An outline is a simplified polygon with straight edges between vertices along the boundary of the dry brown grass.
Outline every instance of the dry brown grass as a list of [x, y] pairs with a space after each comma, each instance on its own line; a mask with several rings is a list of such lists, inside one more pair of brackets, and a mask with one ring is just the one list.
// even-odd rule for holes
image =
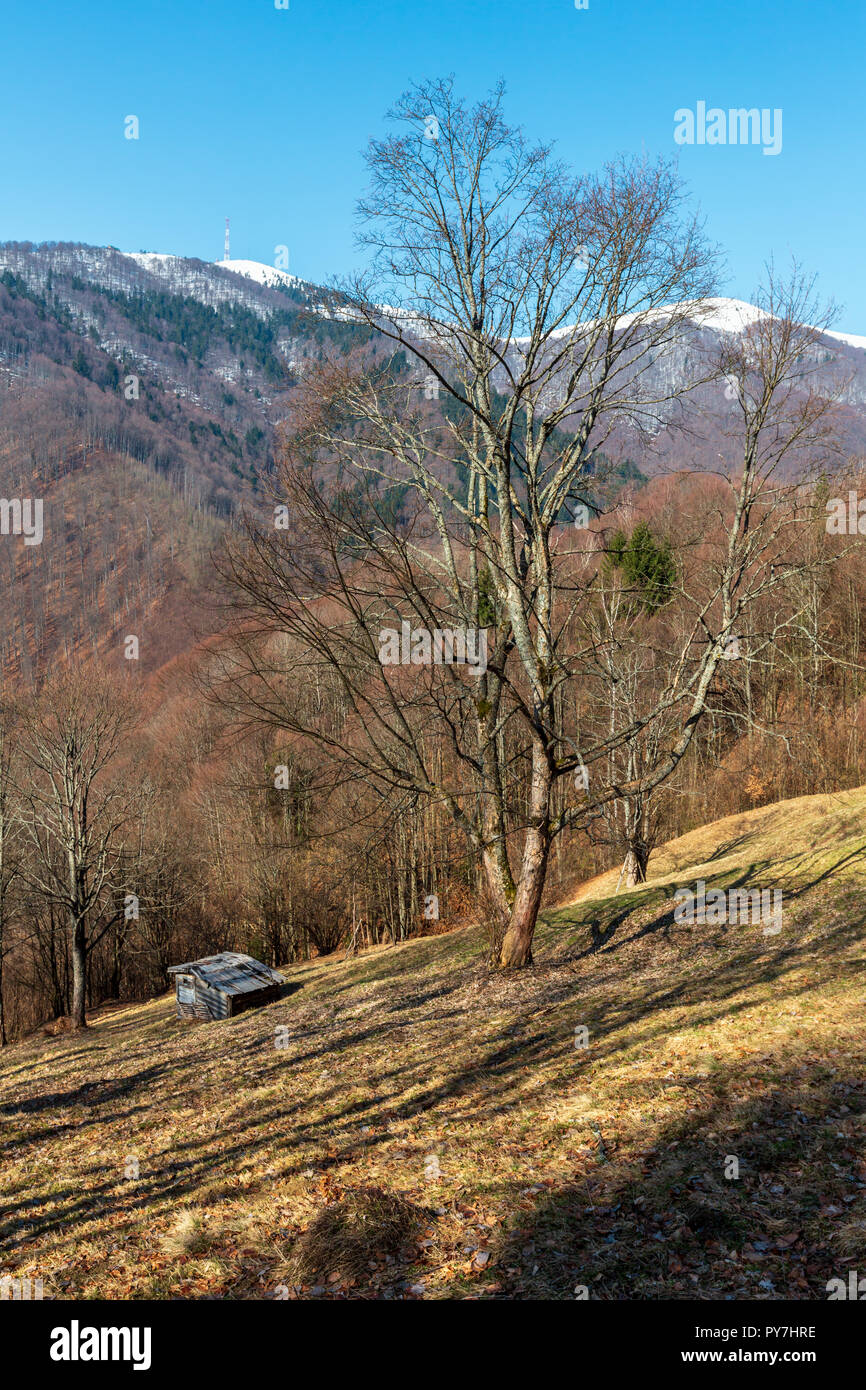
[[170, 1257], [179, 1258], [198, 1253], [207, 1246], [207, 1241], [203, 1233], [201, 1218], [199, 1214], [188, 1209], [184, 1209], [179, 1214], [173, 1227], [161, 1237], [161, 1247]]
[[[596, 882], [593, 895], [547, 915], [531, 972], [503, 978], [486, 970], [484, 938], [470, 929], [339, 962], [315, 961], [288, 969], [296, 991], [267, 1007], [220, 1024], [185, 1026], [175, 1021], [171, 997], [105, 1012], [85, 1036], [35, 1037], [8, 1049], [0, 1061], [0, 1274], [43, 1276], [46, 1297], [275, 1297], [449, 1297], [571, 1298], [581, 1285], [597, 1298], [821, 1298], [827, 1280], [864, 1265], [866, 1097], [864, 870], [866, 791], [766, 808], [668, 846], [649, 885], [624, 895]], [[689, 927], [672, 921], [673, 889], [701, 877], [721, 885], [783, 886], [784, 930], [768, 939], [758, 929]], [[370, 1189], [382, 1192], [397, 1212], [424, 1212], [423, 1224], [364, 1240], [349, 1206]], [[723, 1176], [729, 1154], [740, 1161], [739, 1180]], [[289, 1047], [276, 1047], [276, 1026], [289, 1025]], [[589, 1048], [574, 1047], [579, 1026], [589, 1028]]]
[[428, 1216], [422, 1209], [398, 1194], [379, 1187], [362, 1187], [341, 1191], [323, 1208], [302, 1233], [295, 1244], [289, 1266], [292, 1280], [301, 1285], [314, 1284], [320, 1279], [346, 1286], [353, 1285], [381, 1262], [393, 1261], [411, 1256], [410, 1245], [426, 1226]]

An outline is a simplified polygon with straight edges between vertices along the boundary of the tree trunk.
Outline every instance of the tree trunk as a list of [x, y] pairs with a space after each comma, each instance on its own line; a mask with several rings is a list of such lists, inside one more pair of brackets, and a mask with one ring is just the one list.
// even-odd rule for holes
[[73, 922], [71, 936], [71, 949], [73, 969], [73, 993], [71, 1015], [73, 1027], [77, 1029], [87, 1028], [86, 1015], [86, 982], [87, 956], [85, 940], [85, 924], [81, 921]]
[[514, 900], [514, 889], [509, 868], [499, 851], [501, 846], [496, 845], [484, 850], [482, 857], [487, 901], [487, 909], [492, 919], [490, 924], [497, 950], [510, 919], [512, 904]]
[[532, 942], [546, 877], [549, 852], [549, 840], [545, 829], [533, 828], [528, 832], [523, 861], [523, 870], [514, 903], [508, 928], [505, 934], [500, 952], [499, 963], [502, 968], [518, 968], [532, 964]]
[[626, 882], [628, 887], [634, 887], [646, 881], [646, 872], [650, 851], [648, 847], [640, 841], [629, 846], [625, 861]]
[[536, 744], [533, 749], [533, 772], [530, 805], [529, 825], [524, 846], [519, 880], [508, 927], [501, 946], [499, 964], [501, 968], [520, 968], [532, 964], [532, 943], [546, 878], [550, 847], [549, 806], [552, 778], [543, 748]]
[[119, 924], [115, 924], [112, 943], [112, 963], [109, 993], [111, 999], [120, 999], [121, 981], [121, 958], [122, 946], [120, 940], [120, 929]]
[[[52, 1014], [55, 1019], [60, 1017], [68, 1012], [68, 991], [66, 978], [61, 979], [60, 963], [58, 956], [58, 927], [53, 904], [49, 904], [48, 914], [49, 930], [49, 960], [52, 996]], [[66, 955], [64, 950], [64, 976], [68, 976], [68, 968], [66, 964]]]

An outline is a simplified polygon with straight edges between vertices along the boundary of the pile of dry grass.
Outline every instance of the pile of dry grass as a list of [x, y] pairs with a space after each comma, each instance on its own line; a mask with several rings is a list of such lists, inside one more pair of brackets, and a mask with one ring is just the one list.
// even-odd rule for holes
[[398, 1193], [386, 1191], [378, 1186], [344, 1190], [340, 1198], [322, 1209], [299, 1238], [292, 1253], [290, 1264], [292, 1277], [299, 1285], [314, 1282], [318, 1277], [338, 1275], [344, 1283], [368, 1273], [370, 1262], [388, 1256], [398, 1258], [419, 1234], [429, 1220], [429, 1214]]
[[207, 1247], [208, 1241], [200, 1215], [195, 1211], [188, 1209], [182, 1209], [171, 1229], [161, 1237], [161, 1245], [164, 1252], [174, 1258], [197, 1254]]

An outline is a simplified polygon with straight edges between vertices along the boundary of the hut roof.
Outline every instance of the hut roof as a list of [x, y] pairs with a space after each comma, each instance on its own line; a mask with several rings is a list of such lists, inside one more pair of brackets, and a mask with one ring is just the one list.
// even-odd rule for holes
[[245, 954], [234, 952], [223, 952], [200, 960], [169, 967], [168, 974], [192, 974], [208, 985], [228, 995], [256, 991], [273, 984], [281, 984], [285, 979], [280, 973], [263, 963]]

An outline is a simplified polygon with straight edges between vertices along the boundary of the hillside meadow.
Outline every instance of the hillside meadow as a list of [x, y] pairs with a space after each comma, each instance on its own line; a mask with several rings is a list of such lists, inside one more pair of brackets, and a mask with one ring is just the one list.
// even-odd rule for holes
[[[270, 1006], [216, 1024], [178, 1022], [172, 996], [98, 1011], [86, 1036], [41, 1031], [8, 1048], [0, 1061], [2, 1140], [0, 1264], [7, 1275], [42, 1277], [45, 1298], [295, 1298], [814, 1299], [863, 1259], [866, 1224], [866, 1043], [863, 1032], [865, 790], [777, 804], [694, 831], [660, 850], [644, 887], [616, 895], [616, 875], [604, 875], [544, 919], [533, 970], [511, 977], [489, 972], [483, 936], [471, 928], [346, 958], [288, 966], [284, 996]], [[716, 888], [770, 882], [784, 892], [783, 931], [768, 938], [756, 927], [700, 927], [673, 921], [673, 893], [699, 877]], [[740, 1165], [737, 1179], [724, 1177], [731, 1156]]]

